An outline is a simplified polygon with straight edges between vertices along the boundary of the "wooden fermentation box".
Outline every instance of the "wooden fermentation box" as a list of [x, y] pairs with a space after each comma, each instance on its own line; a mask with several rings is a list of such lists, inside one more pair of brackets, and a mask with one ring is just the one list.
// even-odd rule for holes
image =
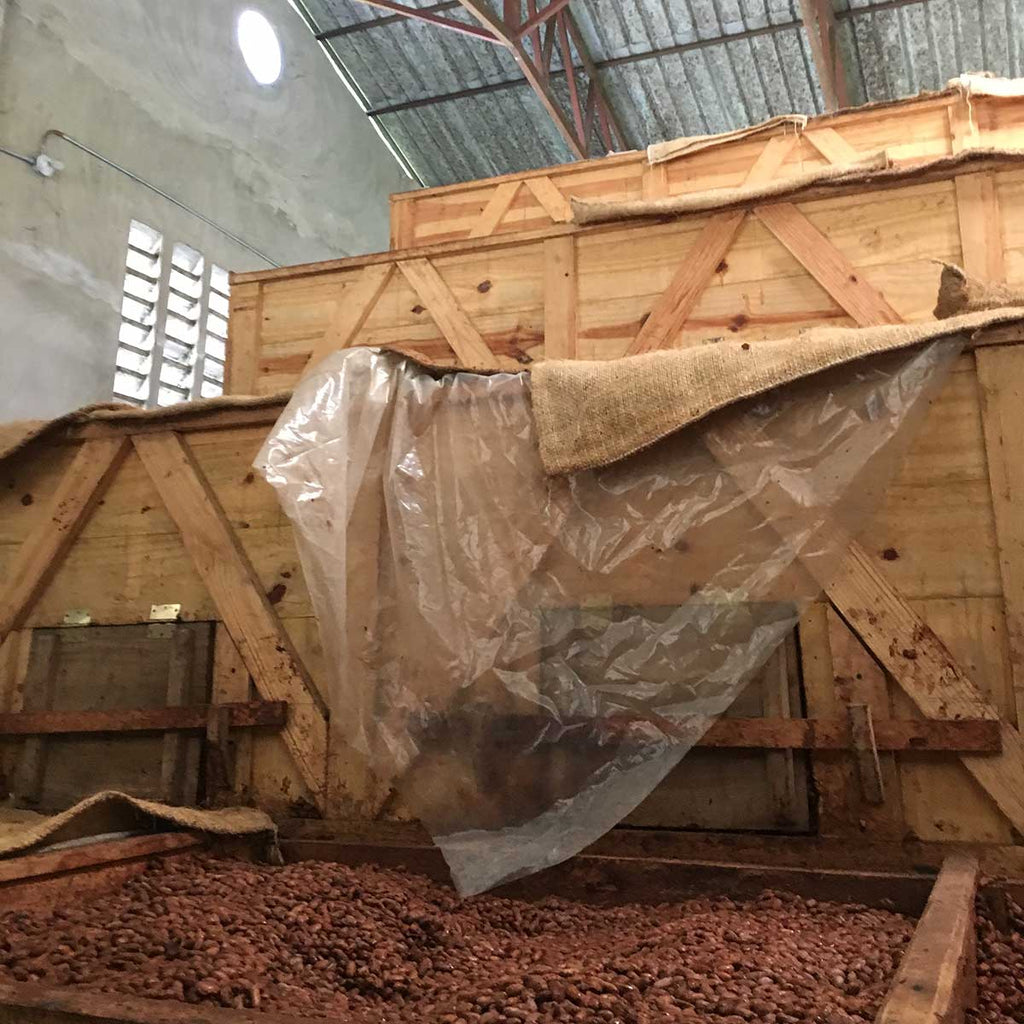
[[[814, 187], [773, 201], [679, 217], [581, 227], [514, 212], [538, 190], [520, 187], [491, 235], [475, 230], [497, 187], [488, 181], [401, 198], [399, 250], [233, 278], [228, 390], [266, 400], [160, 416], [86, 419], [49, 432], [0, 463], [0, 577], [8, 581], [0, 606], [0, 714], [36, 710], [40, 631], [149, 625], [154, 606], [176, 605], [180, 621], [211, 624], [209, 703], [284, 701], [289, 713], [280, 731], [239, 733], [230, 743], [232, 790], [283, 819], [322, 818], [364, 842], [422, 840], [418, 827], [327, 719], [327, 671], [290, 524], [251, 464], [293, 385], [311, 358], [347, 345], [401, 344], [436, 361], [517, 369], [546, 357], [609, 358], [662, 345], [690, 345], [727, 335], [755, 343], [817, 324], [870, 324], [931, 318], [941, 261], [957, 262], [982, 279], [1024, 285], [1024, 165], [1005, 152], [1024, 140], [1024, 101], [952, 93], [814, 120], [802, 135], [753, 137], [679, 158], [656, 172], [668, 194], [788, 174], [793, 165], [889, 148], [897, 166], [879, 177], [836, 188]], [[720, 747], [695, 749], [625, 824], [595, 844], [595, 852], [859, 870], [936, 869], [953, 849], [974, 853], [985, 871], [1024, 878], [1024, 753], [1017, 727], [1024, 722], [1024, 532], [1014, 507], [1024, 493], [1024, 347], [1004, 343], [963, 354], [918, 430], [877, 515], [845, 563], [842, 586], [817, 601], [718, 734]], [[637, 153], [547, 171], [563, 199], [575, 192], [574, 176], [636, 175], [633, 192], [594, 186], [593, 197], [641, 194], [652, 172]], [[351, 541], [353, 585], [375, 588], [380, 515], [367, 505]], [[853, 740], [850, 707], [870, 707], [879, 758]], [[23, 737], [0, 739], [0, 764], [10, 778], [23, 754]], [[828, 720], [836, 743], [809, 738], [801, 719]], [[670, 575], [688, 582], [688, 553], [673, 552]], [[373, 687], [372, 672], [357, 658], [345, 669]], [[656, 595], [661, 603], [687, 600], [683, 585]], [[357, 600], [347, 630], [365, 635]], [[447, 196], [470, 209], [450, 218]], [[91, 626], [69, 625], [84, 610]], [[965, 719], [944, 733], [940, 720]]]

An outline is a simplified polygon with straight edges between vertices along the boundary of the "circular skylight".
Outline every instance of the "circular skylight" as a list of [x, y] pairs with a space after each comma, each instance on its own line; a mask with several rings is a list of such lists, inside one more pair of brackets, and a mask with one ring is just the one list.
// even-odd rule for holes
[[276, 32], [265, 16], [255, 10], [246, 10], [241, 13], [237, 22], [237, 41], [249, 71], [257, 82], [262, 85], [275, 83], [280, 76], [282, 68], [282, 51]]

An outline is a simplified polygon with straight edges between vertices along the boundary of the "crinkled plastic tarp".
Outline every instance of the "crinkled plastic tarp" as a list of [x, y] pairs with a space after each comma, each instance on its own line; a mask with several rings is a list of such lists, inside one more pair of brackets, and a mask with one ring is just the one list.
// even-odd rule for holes
[[464, 895], [560, 862], [585, 847], [629, 813], [658, 784], [743, 689], [828, 580], [851, 533], [865, 525], [893, 466], [897, 435], [921, 409], [960, 348], [948, 340], [823, 372], [726, 410], [610, 467], [563, 477], [545, 477], [538, 454], [527, 373], [432, 375], [397, 354], [361, 348], [335, 353], [300, 385], [256, 461], [294, 524], [332, 678], [329, 702], [338, 730], [432, 833]]

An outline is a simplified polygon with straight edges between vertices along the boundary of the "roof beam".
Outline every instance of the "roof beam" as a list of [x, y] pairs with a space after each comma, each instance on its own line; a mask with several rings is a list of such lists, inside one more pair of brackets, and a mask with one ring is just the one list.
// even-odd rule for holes
[[495, 44], [507, 45], [506, 40], [494, 32], [482, 27], [461, 22], [432, 13], [428, 10], [409, 7], [391, 0], [356, 0], [365, 5], [391, 12], [402, 17], [425, 22], [438, 27], [442, 27], [454, 32]]
[[831, 0], [800, 0], [802, 21], [810, 44], [815, 67], [824, 98], [827, 110], [834, 110], [847, 107], [850, 103], [844, 66], [838, 50], [836, 31], [836, 19]]
[[570, 0], [550, 0], [547, 6], [543, 9], [530, 15], [526, 22], [517, 27], [516, 38], [521, 38], [529, 33], [567, 6]]

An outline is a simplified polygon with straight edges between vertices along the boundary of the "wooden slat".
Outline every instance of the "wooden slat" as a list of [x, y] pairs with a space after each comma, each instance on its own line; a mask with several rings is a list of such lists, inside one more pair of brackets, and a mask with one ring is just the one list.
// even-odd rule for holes
[[856, 162], [862, 155], [844, 139], [833, 127], [822, 127], [805, 133], [804, 136], [824, 158], [834, 165], [841, 165]]
[[[179, 732], [171, 730], [165, 733], [163, 739], [161, 773], [161, 799], [168, 803], [186, 803], [195, 798], [198, 781], [188, 778], [188, 760], [185, 739]], [[189, 685], [193, 666], [193, 635], [189, 628], [171, 627], [175, 629], [171, 642], [168, 660], [166, 699], [169, 708], [183, 705]], [[198, 757], [195, 762], [198, 773]]]
[[525, 179], [525, 185], [556, 224], [569, 223], [572, 219], [572, 212], [570, 203], [548, 176]]
[[1015, 701], [1017, 728], [1024, 728], [1024, 513], [1024, 349], [1024, 345], [977, 349], [975, 357], [980, 388], [987, 470], [991, 493], [1010, 658], [1010, 669]]
[[0, 714], [0, 735], [41, 735], [163, 731], [202, 731], [206, 729], [210, 706], [227, 711], [229, 725], [233, 728], [264, 727], [281, 727], [286, 723], [288, 706], [286, 702], [257, 700], [209, 705], [77, 711], [28, 711]]
[[886, 795], [873, 725], [870, 706], [863, 704], [851, 704], [848, 709], [853, 743], [854, 755], [862, 792], [866, 801], [873, 805], [880, 805], [884, 803]]
[[156, 834], [90, 843], [59, 850], [23, 853], [15, 857], [0, 859], [0, 885], [94, 868], [135, 858], [145, 858], [199, 848], [206, 844], [205, 838], [188, 832], [162, 832]]
[[316, 346], [307, 363], [306, 374], [327, 355], [349, 346], [375, 307], [380, 296], [389, 282], [394, 272], [394, 263], [366, 266], [357, 282], [345, 290], [336, 304], [334, 314], [326, 331]]
[[[702, 747], [774, 749], [839, 750], [851, 751], [856, 745], [848, 719], [755, 718], [722, 718], [716, 720], [697, 744]], [[933, 721], [912, 719], [877, 719], [873, 722], [876, 748], [883, 751], [962, 751], [991, 752], [998, 751], [1001, 741], [998, 723], [986, 720]]]
[[[229, 634], [221, 622], [215, 625], [212, 691], [212, 702], [229, 707], [249, 703], [251, 696], [251, 677]], [[245, 801], [250, 791], [252, 780], [253, 735], [250, 730], [245, 729], [232, 736], [233, 776], [230, 781], [235, 803]], [[286, 705], [281, 704], [282, 711], [286, 713]], [[271, 702], [259, 702], [263, 705]]]
[[955, 179], [956, 200], [963, 256], [962, 265], [969, 275], [982, 281], [995, 283], [1004, 281], [1006, 276], [1001, 217], [998, 202], [995, 177], [992, 173], [958, 175]]
[[861, 276], [848, 260], [806, 217], [797, 207], [789, 202], [755, 207], [755, 214], [842, 308], [862, 326], [899, 323], [902, 319], [881, 294]]
[[548, 240], [544, 244], [544, 353], [546, 359], [571, 359], [577, 357], [577, 270], [575, 240], [572, 235]]
[[96, 504], [120, 466], [128, 446], [124, 438], [86, 440], [65, 473], [48, 505], [48, 514], [40, 518], [38, 525], [23, 543], [4, 584], [0, 604], [0, 641], [24, 622], [33, 605], [55, 574]]
[[327, 734], [324, 703], [306, 671], [214, 494], [182, 440], [174, 434], [136, 436], [134, 445], [178, 529], [195, 568], [203, 580], [254, 681], [257, 691], [267, 699], [288, 701], [291, 712], [282, 735], [302, 777], [318, 802], [324, 799]]
[[[903, 598], [876, 569], [869, 554], [858, 544], [852, 542], [827, 592], [834, 606], [924, 715], [930, 718], [982, 718], [999, 721], [999, 712], [969, 678], [946, 647]], [[1019, 732], [1006, 722], [1000, 722], [1002, 749], [1000, 755], [961, 755], [961, 761], [1016, 829], [1024, 833], [1024, 743]]]
[[522, 182], [507, 182], [499, 185], [495, 188], [493, 194], [470, 231], [468, 237], [473, 238], [485, 237], [492, 234], [508, 210], [519, 191]]
[[748, 186], [762, 184], [774, 179], [778, 173], [785, 161], [792, 152], [798, 141], [798, 137], [795, 133], [774, 136], [768, 139], [755, 160], [744, 181], [744, 185]]
[[[49, 711], [54, 695], [58, 662], [57, 635], [52, 632], [43, 632], [34, 635], [32, 644], [34, 656], [30, 660], [23, 701], [29, 711], [44, 714]], [[28, 738], [22, 746], [13, 791], [20, 802], [34, 805], [38, 803], [41, 795], [46, 754], [46, 740], [44, 736], [36, 735]]]
[[977, 859], [962, 855], [953, 855], [946, 860], [884, 1003], [876, 1019], [876, 1024], [956, 1024], [963, 1021], [965, 1009], [972, 1007], [976, 998], [974, 908], [979, 869]]
[[246, 395], [255, 393], [259, 372], [259, 355], [262, 318], [263, 291], [261, 282], [255, 281], [243, 282], [232, 279], [225, 373], [225, 393], [232, 395]]
[[494, 355], [432, 263], [426, 257], [402, 261], [398, 264], [403, 274], [442, 332], [461, 363], [477, 368], [497, 368], [498, 364]]
[[[847, 794], [844, 802], [851, 804], [857, 828], [864, 821], [874, 836], [897, 839], [905, 836], [906, 829], [899, 772], [894, 754], [877, 745], [878, 734], [885, 731], [887, 721], [894, 717], [885, 674], [858, 638], [832, 608], [827, 609], [828, 626], [828, 646], [832, 664], [833, 684], [837, 701], [847, 716], [859, 714], [854, 709], [857, 705], [866, 706], [871, 717], [875, 744], [873, 749], [868, 736], [861, 742], [854, 742], [854, 766], [861, 783], [858, 793]], [[998, 732], [995, 723], [977, 720], [972, 725], [982, 725]], [[880, 782], [876, 788], [871, 779], [872, 774]], [[852, 778], [846, 782], [859, 789]]]
[[730, 211], [712, 216], [707, 222], [699, 237], [681, 263], [670, 285], [657, 300], [650, 314], [627, 351], [626, 355], [633, 355], [666, 347], [680, 330], [727, 253], [746, 215], [744, 211]]

